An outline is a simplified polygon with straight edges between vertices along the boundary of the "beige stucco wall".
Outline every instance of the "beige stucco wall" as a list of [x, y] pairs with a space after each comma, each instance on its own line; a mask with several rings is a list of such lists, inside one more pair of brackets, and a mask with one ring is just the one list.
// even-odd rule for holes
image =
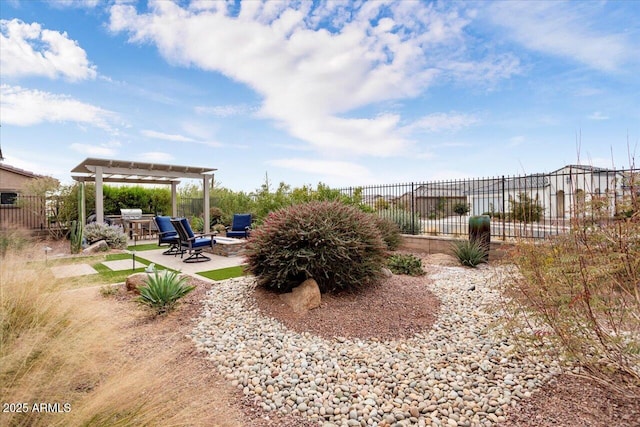
[[[442, 253], [451, 254], [451, 247], [454, 242], [459, 241], [464, 239], [460, 239], [437, 236], [423, 236], [403, 235], [400, 249], [405, 250], [429, 254], [438, 253]], [[500, 241], [492, 241], [489, 256], [490, 260], [502, 259], [514, 244]]]
[[0, 190], [5, 191], [15, 191], [19, 192], [25, 188], [27, 182], [28, 182], [34, 178], [30, 177], [10, 171], [4, 169], [0, 169]]

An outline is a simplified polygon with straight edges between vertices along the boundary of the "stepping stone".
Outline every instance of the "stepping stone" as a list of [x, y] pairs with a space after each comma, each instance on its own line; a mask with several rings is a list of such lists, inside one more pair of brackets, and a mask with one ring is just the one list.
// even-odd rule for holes
[[[106, 261], [101, 263], [113, 271], [117, 271], [132, 270], [133, 266], [133, 261], [130, 259], [125, 259], [123, 260]], [[135, 264], [135, 268], [139, 268], [146, 267], [147, 264], [139, 261], [140, 260], [136, 259]]]
[[69, 264], [71, 265], [52, 266], [51, 270], [55, 278], [63, 278], [81, 276], [86, 275], [97, 274], [98, 272], [91, 266], [87, 264]]

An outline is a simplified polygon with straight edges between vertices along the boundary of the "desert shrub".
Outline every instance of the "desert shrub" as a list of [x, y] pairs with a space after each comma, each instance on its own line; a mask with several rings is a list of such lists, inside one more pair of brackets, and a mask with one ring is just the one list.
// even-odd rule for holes
[[194, 232], [198, 233], [202, 233], [204, 229], [204, 221], [203, 217], [195, 216], [191, 218], [189, 222], [191, 227]]
[[224, 224], [218, 223], [219, 224], [215, 224], [212, 228], [212, 231], [217, 233], [220, 234], [226, 232], [226, 227]]
[[410, 211], [398, 209], [390, 209], [388, 210], [381, 210], [376, 213], [381, 217], [390, 220], [397, 224], [402, 234], [421, 234], [421, 223], [418, 217], [413, 217]]
[[289, 291], [308, 278], [315, 279], [322, 292], [358, 288], [377, 282], [385, 262], [385, 245], [372, 217], [356, 208], [337, 202], [310, 202], [289, 207], [273, 212], [267, 216], [263, 224], [251, 234], [246, 251], [249, 271], [256, 275], [259, 285], [282, 291]]
[[388, 268], [395, 274], [401, 274], [413, 276], [418, 276], [426, 274], [422, 267], [422, 262], [420, 258], [410, 254], [393, 254], [388, 261]]
[[139, 287], [140, 295], [137, 301], [152, 308], [158, 314], [162, 314], [172, 310], [178, 301], [187, 294], [195, 289], [195, 286], [187, 285], [187, 277], [180, 277], [178, 272], [172, 271], [165, 271], [161, 272], [155, 271], [152, 276], [150, 273], [145, 281], [146, 285]]
[[100, 240], [104, 240], [110, 248], [123, 249], [127, 247], [127, 237], [123, 230], [120, 226], [94, 222], [89, 224], [84, 227], [84, 236], [88, 243], [96, 242]]
[[510, 208], [509, 219], [513, 221], [521, 221], [526, 223], [531, 222], [537, 222], [541, 220], [544, 209], [537, 198], [535, 200], [525, 193], [518, 194], [518, 200], [510, 200]]
[[400, 229], [397, 224], [389, 219], [381, 217], [378, 215], [372, 215], [376, 225], [385, 243], [388, 250], [395, 250], [400, 246], [401, 240]]
[[210, 209], [210, 226], [213, 227], [213, 226], [221, 223], [222, 222], [223, 210], [217, 207], [213, 207], [211, 208]]
[[589, 375], [607, 384], [614, 390], [640, 396], [640, 309], [640, 215], [627, 220], [614, 222], [597, 227], [575, 227], [573, 232], [542, 243], [519, 242], [510, 259], [518, 269], [507, 285], [506, 292], [510, 297], [513, 317], [526, 321], [525, 326], [535, 331], [546, 331], [554, 349], [559, 349], [565, 357], [583, 367]]
[[453, 206], [453, 210], [457, 215], [461, 216], [465, 215], [470, 212], [470, 208], [469, 204], [465, 203], [457, 203]]
[[486, 250], [478, 242], [471, 240], [464, 240], [452, 244], [452, 251], [454, 255], [460, 262], [463, 266], [475, 267], [480, 264], [486, 262]]

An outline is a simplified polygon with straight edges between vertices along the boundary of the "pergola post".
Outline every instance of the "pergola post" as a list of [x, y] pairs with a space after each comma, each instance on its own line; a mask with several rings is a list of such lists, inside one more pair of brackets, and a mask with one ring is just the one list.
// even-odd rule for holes
[[104, 223], [104, 211], [103, 188], [103, 168], [100, 166], [96, 166], [95, 171], [95, 186], [96, 198], [95, 202], [96, 216], [96, 223], [100, 224]]
[[210, 175], [203, 175], [203, 192], [204, 200], [203, 205], [204, 229], [204, 233], [209, 233], [210, 231], [210, 185], [209, 183], [210, 179]]
[[80, 183], [79, 181], [79, 186], [78, 191], [82, 192], [81, 193], [80, 202], [80, 217], [79, 219], [80, 223], [84, 225], [86, 221], [87, 217], [86, 212], [86, 202], [85, 183], [86, 182], [82, 181]]
[[175, 218], [176, 217], [178, 216], [177, 203], [177, 190], [178, 182], [176, 181], [172, 181], [171, 184], [171, 194], [172, 208], [172, 212], [171, 216]]

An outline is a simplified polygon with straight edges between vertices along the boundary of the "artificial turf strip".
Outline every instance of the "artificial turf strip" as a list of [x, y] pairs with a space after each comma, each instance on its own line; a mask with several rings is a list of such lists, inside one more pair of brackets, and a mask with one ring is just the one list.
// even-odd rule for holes
[[217, 281], [223, 280], [231, 278], [240, 277], [247, 274], [245, 270], [246, 266], [240, 265], [221, 269], [213, 270], [197, 273], [197, 274], [210, 279]]
[[[130, 275], [136, 273], [145, 272], [146, 267], [137, 268], [134, 270], [127, 270], [113, 271], [111, 270], [100, 262], [93, 265], [93, 267], [99, 274], [104, 279], [111, 283], [122, 282]], [[106, 261], [120, 260], [127, 259], [132, 259], [132, 254], [108, 254], [106, 257]], [[144, 263], [148, 266], [151, 262], [143, 258], [136, 256], [136, 261]], [[161, 265], [155, 264], [156, 270], [165, 270], [176, 271]]]
[[132, 251], [144, 251], [160, 249], [165, 249], [168, 247], [166, 246], [160, 246], [157, 244], [139, 244], [135, 245], [131, 245], [127, 247], [127, 250]]

